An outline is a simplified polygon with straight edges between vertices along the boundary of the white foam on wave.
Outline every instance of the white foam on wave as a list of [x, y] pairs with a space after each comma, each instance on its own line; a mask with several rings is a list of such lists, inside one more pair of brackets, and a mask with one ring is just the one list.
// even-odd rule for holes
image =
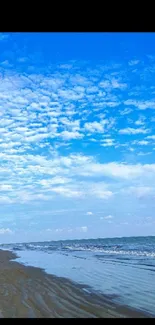
[[25, 250], [40, 250], [52, 253], [54, 251], [60, 250], [75, 251], [83, 251], [95, 253], [102, 253], [108, 256], [109, 255], [120, 255], [124, 256], [124, 255], [139, 257], [144, 257], [155, 258], [155, 250], [148, 251], [144, 250], [126, 250], [118, 249], [115, 245], [113, 248], [109, 249], [104, 248], [100, 247], [91, 246], [89, 247], [77, 245], [66, 245], [61, 247], [57, 247], [52, 245], [48, 245], [28, 244], [16, 244], [14, 245], [10, 244], [12, 245], [1, 246], [0, 248], [4, 250], [18, 250], [18, 247], [21, 251], [21, 249]]
[[111, 249], [111, 250], [99, 248], [93, 247], [89, 247], [91, 248], [86, 247], [78, 246], [80, 247], [70, 246], [65, 246], [68, 250], [77, 251], [89, 251], [97, 253], [97, 252], [101, 253], [110, 254], [124, 255], [141, 256], [151, 257], [155, 257], [155, 252], [142, 251], [122, 250]]

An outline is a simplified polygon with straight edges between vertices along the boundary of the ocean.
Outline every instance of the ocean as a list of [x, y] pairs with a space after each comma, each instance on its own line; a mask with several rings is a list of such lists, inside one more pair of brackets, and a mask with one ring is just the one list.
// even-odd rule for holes
[[61, 277], [67, 278], [83, 286], [83, 289], [91, 292], [98, 292], [113, 298], [114, 302], [149, 314], [155, 316], [155, 236], [149, 237], [138, 237], [98, 239], [75, 240], [55, 241], [14, 244], [1, 244], [0, 248], [10, 250], [16, 253], [18, 257], [17, 261], [25, 265], [40, 267], [48, 273]]

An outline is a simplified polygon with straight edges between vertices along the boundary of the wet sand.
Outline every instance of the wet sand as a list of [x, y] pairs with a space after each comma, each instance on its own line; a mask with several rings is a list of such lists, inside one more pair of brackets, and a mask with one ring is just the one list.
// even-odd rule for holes
[[64, 318], [68, 318], [72, 317], [77, 318], [88, 318], [101, 317], [105, 318], [126, 317], [146, 317], [146, 315], [128, 308], [114, 304], [111, 299], [99, 294], [85, 292], [80, 285], [77, 285], [69, 280], [46, 274], [44, 271], [38, 268], [25, 266], [15, 261], [16, 255], [11, 252], [0, 250], [0, 318], [5, 317], [17, 318], [21, 317], [26, 318], [57, 318], [55, 317]]

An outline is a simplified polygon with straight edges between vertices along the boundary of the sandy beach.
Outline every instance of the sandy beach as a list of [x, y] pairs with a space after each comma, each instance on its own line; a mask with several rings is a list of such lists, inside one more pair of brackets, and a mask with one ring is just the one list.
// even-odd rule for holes
[[21, 317], [26, 318], [54, 318], [58, 317], [62, 318], [66, 317], [83, 318], [106, 317], [110, 318], [119, 317], [145, 317], [145, 315], [125, 307], [115, 305], [113, 302], [102, 295], [85, 292], [81, 287], [66, 279], [60, 278], [47, 274], [42, 270], [38, 268], [25, 266], [16, 262], [16, 255], [9, 251], [0, 250], [0, 318], [6, 317], [17, 318]]

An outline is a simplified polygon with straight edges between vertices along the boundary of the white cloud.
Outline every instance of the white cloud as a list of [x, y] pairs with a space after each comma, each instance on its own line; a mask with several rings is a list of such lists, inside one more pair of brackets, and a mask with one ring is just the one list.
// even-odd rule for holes
[[97, 132], [102, 132], [100, 133], [104, 132], [104, 125], [108, 122], [106, 121], [102, 120], [104, 121], [99, 122], [93, 121], [95, 122], [89, 122], [85, 123], [84, 128], [85, 126], [85, 130], [89, 131], [90, 133]]
[[140, 61], [138, 60], [132, 60], [128, 62], [129, 66], [133, 66], [138, 64]]
[[55, 229], [55, 232], [59, 233], [57, 232], [61, 232], [65, 229], [60, 228], [56, 228], [58, 229]]
[[124, 129], [120, 129], [119, 132], [121, 134], [130, 134], [128, 135], [137, 134], [145, 134], [149, 132], [149, 129], [138, 128], [134, 128], [128, 127]]
[[102, 141], [101, 146], [106, 147], [110, 147], [115, 145], [115, 143], [114, 139], [113, 139], [107, 138], [109, 139], [100, 140]]
[[125, 103], [123, 104], [127, 105], [134, 106], [141, 110], [144, 110], [149, 108], [151, 109], [155, 109], [155, 101], [149, 100], [144, 101], [140, 101], [129, 99], [123, 102]]
[[98, 92], [98, 87], [94, 86], [90, 86], [92, 87], [89, 87], [85, 90], [89, 93], [94, 93]]
[[57, 177], [54, 177], [50, 179], [43, 179], [39, 181], [40, 184], [45, 187], [51, 187], [52, 185], [59, 184], [66, 184], [72, 181], [71, 180], [71, 179], [63, 177], [55, 176]]
[[126, 83], [122, 83], [115, 79], [113, 79], [111, 80], [112, 86], [113, 88], [124, 89], [128, 88], [127, 87], [127, 84]]
[[[100, 176], [102, 175], [114, 178], [125, 178], [123, 179], [133, 178], [138, 176], [141, 175], [142, 172], [144, 168], [143, 166], [139, 164], [135, 165], [129, 165], [121, 163], [120, 164], [118, 163], [113, 162], [105, 164], [102, 164], [91, 161], [90, 162], [88, 161], [87, 165], [83, 165], [83, 168], [79, 170], [79, 174], [87, 176], [95, 176], [99, 175]], [[154, 168], [155, 165], [150, 165], [150, 168]]]
[[51, 188], [51, 192], [52, 191], [58, 194], [68, 197], [80, 197], [82, 196], [82, 192], [77, 190], [73, 190], [75, 189], [60, 186], [59, 187], [55, 187]]
[[108, 190], [104, 190], [103, 188], [103, 190], [99, 188], [96, 186], [96, 188], [92, 189], [92, 194], [98, 198], [103, 199], [108, 199], [113, 195], [112, 191]]
[[143, 152], [141, 151], [136, 154], [139, 156], [146, 156], [151, 154], [153, 152], [149, 151], [151, 152]]
[[[130, 180], [142, 177], [143, 175], [148, 176], [154, 173], [155, 169], [155, 164], [130, 164], [113, 162], [109, 163], [98, 163], [94, 158], [81, 155], [57, 156], [52, 156], [52, 160], [45, 157], [29, 155], [4, 154], [0, 154], [0, 160], [8, 160], [9, 164], [6, 168], [0, 166], [0, 173], [8, 172], [9, 183], [7, 189], [9, 189], [9, 193], [14, 193], [14, 197], [13, 200], [19, 200], [19, 194], [21, 197], [25, 186], [32, 185], [30, 189], [33, 193], [25, 194], [22, 196], [32, 201], [33, 196], [36, 191], [38, 195], [34, 197], [39, 199], [38, 194], [42, 194], [40, 199], [44, 199], [46, 195], [50, 199], [49, 193], [47, 194], [45, 190], [49, 188], [51, 193], [69, 197], [94, 196], [96, 197], [105, 198], [112, 196], [112, 192], [111, 189], [106, 187], [102, 184], [96, 183], [95, 178], [105, 176], [115, 180], [119, 179]], [[9, 176], [13, 173], [18, 176], [20, 181], [19, 186], [14, 176], [13, 178]], [[93, 177], [92, 183], [87, 182], [87, 177]], [[83, 177], [83, 182], [79, 181], [77, 177]], [[36, 182], [36, 177], [40, 178], [40, 182]], [[18, 186], [19, 190], [17, 193], [17, 187]], [[42, 191], [44, 191], [44, 196], [43, 195]], [[40, 187], [38, 187], [40, 183]]]
[[123, 89], [127, 88], [127, 84], [125, 83], [119, 82], [121, 81], [114, 78], [110, 79], [112, 80], [107, 80], [101, 81], [99, 85], [101, 85], [99, 86], [105, 89]]
[[147, 136], [146, 138], [151, 140], [155, 140], [155, 135], [150, 135], [152, 136]]
[[85, 214], [89, 215], [93, 215], [93, 213], [92, 212], [88, 212]]
[[143, 198], [147, 196], [154, 195], [155, 197], [155, 188], [143, 186], [138, 186], [136, 187], [132, 186], [130, 187], [126, 190], [127, 192], [128, 193], [133, 194], [138, 198]]
[[72, 64], [64, 64], [60, 65], [60, 68], [63, 69], [67, 69], [67, 70], [72, 68]]
[[8, 191], [12, 190], [12, 186], [11, 185], [3, 184], [4, 185], [0, 185], [0, 191]]
[[137, 126], [141, 125], [140, 126], [142, 125], [142, 127], [145, 123], [145, 117], [144, 116], [140, 116], [138, 120], [135, 121], [135, 125], [139, 125]]
[[134, 145], [134, 144], [139, 145], [145, 146], [149, 144], [149, 141], [143, 140], [137, 141], [139, 140], [135, 140], [131, 143]]
[[109, 220], [109, 219], [113, 219], [114, 217], [112, 215], [108, 215], [102, 218], [106, 219]]
[[120, 115], [122, 115], [122, 116], [130, 114], [132, 111], [132, 109], [130, 108], [126, 108], [122, 110], [120, 110]]
[[59, 134], [62, 138], [62, 139], [66, 140], [77, 139], [81, 139], [83, 136], [84, 135], [76, 131], [72, 132], [67, 131], [63, 131], [63, 132]]
[[140, 145], [148, 145], [148, 141], [144, 140], [142, 140], [137, 143]]
[[88, 227], [87, 226], [83, 226], [79, 229], [83, 232], [87, 232], [88, 231]]
[[109, 88], [110, 88], [110, 81], [108, 80], [103, 80], [105, 81], [101, 81], [99, 85], [101, 86], [99, 87], [106, 88], [104, 89]]
[[0, 203], [3, 204], [13, 204], [14, 202], [14, 200], [8, 196], [4, 195], [2, 196], [0, 196]]
[[7, 228], [6, 229], [4, 228], [0, 228], [0, 235], [9, 234], [13, 234], [13, 231], [11, 229]]

